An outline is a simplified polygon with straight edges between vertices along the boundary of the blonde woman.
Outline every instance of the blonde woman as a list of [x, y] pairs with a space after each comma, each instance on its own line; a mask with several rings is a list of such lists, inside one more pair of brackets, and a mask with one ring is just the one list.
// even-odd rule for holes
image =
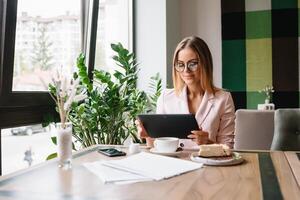
[[[188, 135], [188, 139], [182, 141], [184, 146], [188, 148], [192, 148], [198, 145], [203, 144], [221, 143], [226, 144], [231, 148], [233, 148], [234, 140], [234, 130], [235, 110], [233, 101], [230, 93], [214, 86], [213, 81], [213, 63], [211, 53], [206, 43], [198, 37], [193, 36], [185, 38], [177, 45], [173, 58], [173, 80], [174, 88], [164, 90], [158, 100], [156, 114], [185, 114], [190, 113], [194, 114], [200, 129], [192, 131], [190, 135]], [[136, 123], [140, 137], [147, 139], [148, 144], [151, 140], [141, 123], [138, 119]]]

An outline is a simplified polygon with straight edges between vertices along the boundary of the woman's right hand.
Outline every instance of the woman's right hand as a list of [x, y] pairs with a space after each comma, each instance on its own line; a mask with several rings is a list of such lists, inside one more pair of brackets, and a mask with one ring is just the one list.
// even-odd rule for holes
[[149, 147], [153, 147], [153, 145], [154, 139], [150, 137], [149, 136], [144, 127], [142, 123], [138, 118], [136, 121], [135, 119], [135, 125], [136, 123], [138, 133], [138, 137], [143, 138], [147, 139], [146, 140], [146, 145]]
[[138, 118], [136, 121], [135, 119], [135, 123], [137, 127], [138, 137], [142, 138], [146, 138], [149, 137], [142, 123]]

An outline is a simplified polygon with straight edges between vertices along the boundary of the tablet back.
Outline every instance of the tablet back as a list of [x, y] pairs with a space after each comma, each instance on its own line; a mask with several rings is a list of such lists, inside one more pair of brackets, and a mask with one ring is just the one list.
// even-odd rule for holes
[[192, 114], [142, 114], [138, 115], [138, 117], [141, 121], [149, 136], [154, 138], [161, 137], [170, 137], [187, 138], [187, 135], [191, 134], [192, 129], [193, 130], [198, 130], [199, 128], [196, 120], [194, 115]]

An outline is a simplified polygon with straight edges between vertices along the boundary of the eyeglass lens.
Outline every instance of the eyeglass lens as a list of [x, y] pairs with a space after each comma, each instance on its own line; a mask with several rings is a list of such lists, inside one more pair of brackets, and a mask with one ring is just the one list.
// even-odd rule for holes
[[198, 61], [191, 61], [187, 62], [187, 64], [182, 63], [184, 62], [179, 62], [175, 65], [175, 69], [179, 72], [183, 72], [185, 70], [185, 66], [187, 66], [188, 70], [191, 71], [196, 71], [198, 67]]

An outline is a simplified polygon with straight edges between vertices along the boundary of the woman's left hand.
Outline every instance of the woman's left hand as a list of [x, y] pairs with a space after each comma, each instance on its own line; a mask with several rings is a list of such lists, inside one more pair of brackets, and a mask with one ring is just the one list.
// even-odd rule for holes
[[191, 139], [198, 144], [198, 145], [211, 143], [211, 140], [210, 142], [208, 132], [202, 131], [201, 127], [199, 130], [194, 130], [190, 132], [193, 133], [187, 136], [187, 137]]

